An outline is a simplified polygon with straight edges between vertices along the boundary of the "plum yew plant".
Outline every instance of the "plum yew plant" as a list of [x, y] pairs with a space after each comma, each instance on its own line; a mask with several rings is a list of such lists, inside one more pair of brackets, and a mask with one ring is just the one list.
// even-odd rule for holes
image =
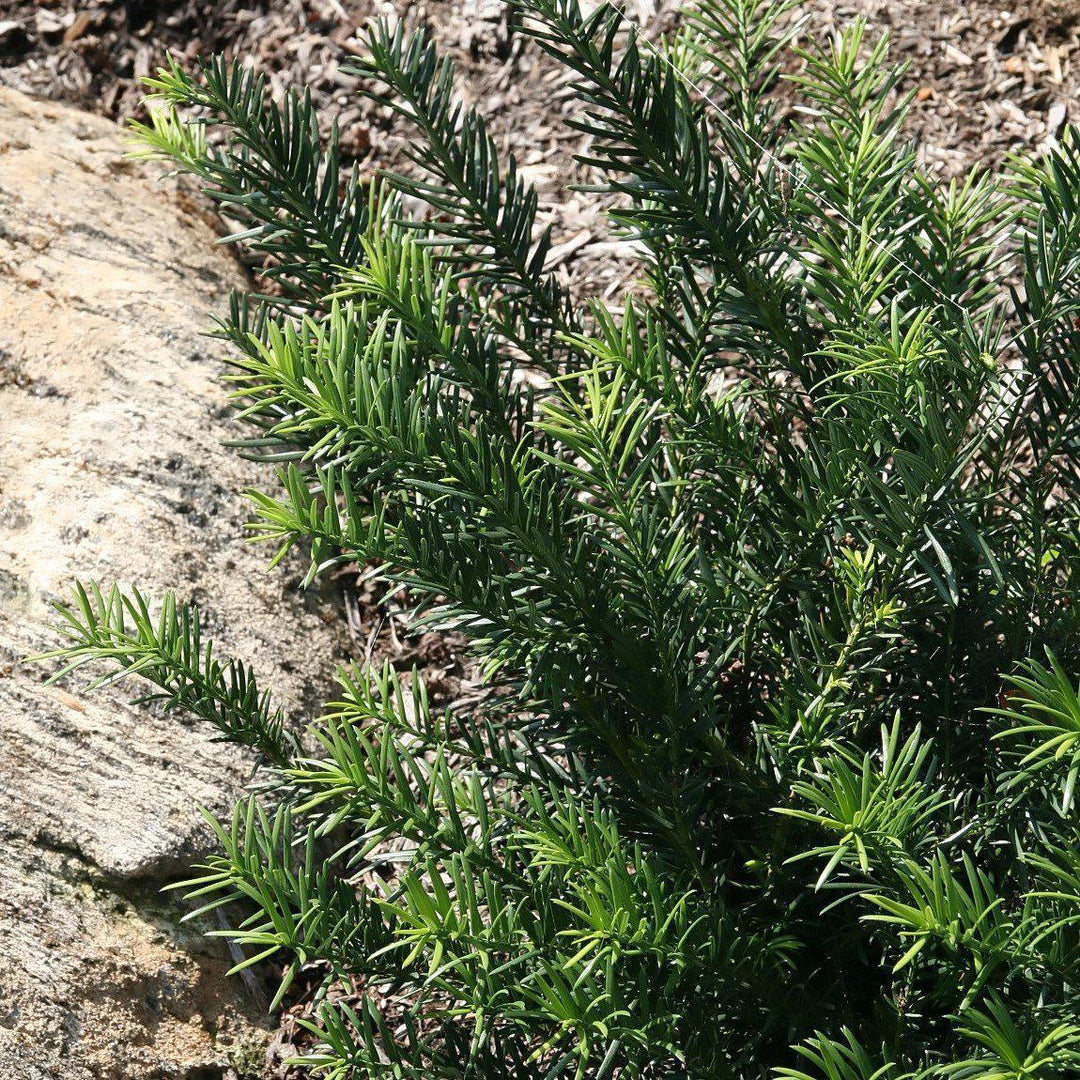
[[194, 713], [260, 757], [266, 783], [216, 827], [221, 849], [186, 887], [202, 906], [240, 913], [226, 934], [255, 962], [275, 957], [285, 974], [276, 1005], [301, 968], [326, 974], [307, 1065], [332, 1077], [785, 1077], [791, 1080], [1044, 1080], [1080, 1075], [1080, 635], [1080, 139], [1072, 132], [1038, 159], [943, 185], [923, 171], [902, 135], [908, 94], [860, 23], [825, 46], [799, 50], [786, 0], [700, 0], [669, 39], [652, 46], [608, 3], [584, 13], [576, 0], [519, 0], [514, 25], [565, 69], [575, 92], [568, 123], [582, 133], [616, 227], [637, 243], [641, 278], [618, 309], [572, 295], [553, 271], [535, 192], [478, 113], [455, 96], [453, 67], [425, 34], [380, 22], [352, 69], [364, 93], [412, 123], [411, 168], [373, 182], [340, 165], [336, 129], [321, 133], [308, 97], [272, 101], [263, 78], [218, 60], [148, 80], [161, 101], [141, 143], [199, 179], [238, 227], [231, 239], [265, 263], [266, 293], [237, 296], [224, 322], [248, 454], [278, 464], [280, 486], [254, 494], [256, 537], [311, 551], [310, 578], [346, 561], [380, 576], [421, 627], [452, 628], [469, 639], [486, 681], [481, 702], [436, 709], [418, 676], [351, 667], [323, 716], [302, 728], [282, 715], [244, 664], [216, 657], [194, 610], [169, 599], [153, 611], [138, 593], [82, 587], [63, 612], [65, 672], [101, 658], [152, 683], [151, 698]]

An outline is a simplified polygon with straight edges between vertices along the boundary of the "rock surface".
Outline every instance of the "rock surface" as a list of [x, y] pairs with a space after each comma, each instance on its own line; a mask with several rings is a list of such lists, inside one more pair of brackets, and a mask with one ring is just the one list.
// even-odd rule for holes
[[240, 979], [224, 979], [228, 958], [191, 932], [180, 932], [157, 887], [207, 849], [209, 840], [196, 805], [224, 811], [250, 774], [250, 761], [212, 741], [209, 732], [128, 703], [134, 688], [117, 685], [85, 697], [77, 686], [46, 688], [42, 666], [22, 664], [22, 657], [56, 644], [50, 600], [68, 595], [73, 578], [137, 584], [150, 597], [169, 589], [202, 603], [222, 651], [250, 660], [295, 716], [324, 695], [339, 643], [336, 616], [293, 590], [297, 574], [265, 573], [266, 552], [241, 545], [246, 509], [240, 491], [261, 481], [259, 469], [238, 459], [221, 441], [238, 434], [229, 417], [213, 343], [201, 335], [239, 274], [208, 226], [170, 184], [125, 161], [116, 128], [96, 118], [0, 89], [0, 697], [0, 1077], [91, 1080], [205, 1079], [243, 1074], [238, 1058], [258, 1043], [259, 1012]]

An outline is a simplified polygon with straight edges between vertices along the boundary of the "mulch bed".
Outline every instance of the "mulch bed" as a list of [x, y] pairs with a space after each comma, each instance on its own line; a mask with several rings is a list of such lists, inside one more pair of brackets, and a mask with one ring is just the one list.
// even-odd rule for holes
[[857, 0], [814, 0], [807, 4], [809, 33], [833, 32], [858, 16], [866, 17], [873, 38], [888, 31], [892, 44], [892, 55], [911, 65], [904, 84], [917, 93], [909, 126], [926, 164], [942, 177], [953, 177], [977, 165], [995, 165], [1009, 153], [1032, 152], [1058, 137], [1066, 121], [1080, 121], [1080, 68], [1077, 63], [1080, 44], [1080, 3], [1070, 0]]

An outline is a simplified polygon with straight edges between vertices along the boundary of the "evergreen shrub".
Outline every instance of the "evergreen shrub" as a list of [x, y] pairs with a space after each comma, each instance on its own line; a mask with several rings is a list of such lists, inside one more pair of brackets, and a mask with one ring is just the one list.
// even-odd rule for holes
[[151, 697], [197, 715], [259, 756], [264, 784], [216, 828], [221, 849], [186, 887], [200, 907], [242, 912], [225, 934], [250, 957], [284, 964], [278, 1004], [302, 968], [326, 974], [308, 1065], [332, 1077], [786, 1077], [792, 1080], [1043, 1080], [1080, 1075], [1080, 696], [1080, 531], [1080, 142], [1072, 131], [1041, 157], [943, 184], [924, 171], [903, 133], [910, 93], [861, 22], [823, 47], [795, 48], [795, 5], [781, 0], [699, 0], [670, 39], [651, 45], [608, 3], [584, 14], [576, 0], [519, 0], [514, 28], [565, 68], [614, 223], [640, 250], [641, 279], [618, 311], [571, 294], [549, 266], [552, 237], [537, 226], [538, 196], [477, 112], [454, 96], [454, 69], [425, 34], [378, 22], [354, 71], [364, 92], [413, 124], [412, 169], [375, 182], [340, 165], [336, 130], [321, 131], [307, 97], [272, 101], [264, 78], [215, 58], [189, 73], [173, 65], [149, 81], [160, 105], [140, 134], [144, 151], [196, 176], [239, 227], [231, 239], [265, 264], [266, 293], [237, 296], [222, 323], [248, 454], [277, 464], [281, 485], [254, 494], [254, 537], [311, 552], [309, 580], [344, 561], [368, 568], [423, 626], [465, 634], [486, 678], [481, 702], [434, 708], [419, 677], [350, 667], [323, 715], [304, 727], [283, 717], [244, 664], [217, 658], [192, 607], [87, 585], [63, 611], [65, 671], [102, 658], [153, 683]]

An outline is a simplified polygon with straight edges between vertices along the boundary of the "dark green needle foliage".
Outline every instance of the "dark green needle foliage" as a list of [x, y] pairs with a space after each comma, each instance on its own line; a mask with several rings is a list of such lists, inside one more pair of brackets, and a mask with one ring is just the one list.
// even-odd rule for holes
[[[217, 660], [193, 613], [168, 600], [159, 618], [139, 596], [85, 589], [65, 612], [68, 668], [105, 658], [150, 681], [167, 707], [188, 709], [261, 756], [267, 784], [217, 828], [222, 847], [188, 887], [200, 905], [241, 913], [227, 935], [251, 957], [281, 963], [285, 990], [305, 965], [328, 978], [308, 1065], [333, 1077], [786, 1077], [790, 1080], [1046, 1080], [1080, 1075], [1080, 636], [1080, 138], [1072, 130], [1045, 157], [944, 184], [924, 173], [904, 136], [906, 83], [862, 25], [802, 53], [791, 47], [796, 5], [779, 0], [700, 0], [671, 41], [650, 45], [607, 3], [583, 15], [576, 0], [521, 0], [514, 27], [564, 68], [576, 94], [568, 122], [588, 135], [588, 157], [640, 259], [640, 279], [619, 311], [571, 294], [551, 271], [535, 193], [476, 112], [455, 98], [453, 68], [426, 36], [379, 23], [354, 71], [364, 92], [413, 124], [409, 169], [376, 182], [347, 173], [305, 98], [272, 102], [262, 77], [216, 61], [149, 80], [160, 104], [142, 146], [201, 178], [275, 288], [237, 300], [223, 323], [249, 454], [276, 463], [281, 483], [254, 496], [256, 538], [311, 552], [311, 578], [344, 561], [370, 566], [423, 625], [466, 634], [487, 680], [484, 698], [446, 711], [430, 704], [420, 678], [352, 668], [323, 716], [300, 731], [275, 710], [244, 666]], [[800, 106], [780, 119], [782, 93]]]

